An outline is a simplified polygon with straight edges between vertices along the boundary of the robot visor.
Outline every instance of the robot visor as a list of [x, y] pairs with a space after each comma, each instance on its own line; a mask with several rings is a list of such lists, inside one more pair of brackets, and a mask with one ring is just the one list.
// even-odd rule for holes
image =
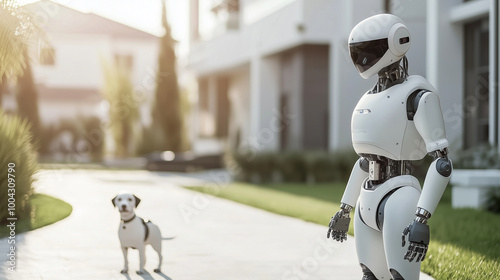
[[349, 48], [351, 57], [354, 64], [360, 73], [362, 73], [369, 69], [374, 65], [382, 58], [389, 48], [388, 41], [389, 40], [386, 38], [368, 41], [353, 43], [349, 43]]

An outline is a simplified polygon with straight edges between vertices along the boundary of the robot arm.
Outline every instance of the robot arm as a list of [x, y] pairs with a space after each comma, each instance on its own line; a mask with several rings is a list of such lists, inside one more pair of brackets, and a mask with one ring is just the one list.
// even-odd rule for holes
[[362, 157], [355, 163], [341, 201], [341, 209], [331, 218], [327, 235], [328, 239], [331, 235], [333, 239], [342, 242], [347, 239], [347, 233], [350, 221], [349, 213], [353, 208], [360, 194], [362, 183], [368, 177], [369, 161]]
[[354, 165], [341, 201], [342, 204], [346, 204], [352, 208], [354, 207], [360, 194], [361, 188], [364, 181], [368, 176], [369, 166], [369, 162], [366, 158], [362, 157], [356, 161]]
[[427, 151], [434, 154], [435, 159], [430, 166], [424, 182], [422, 193], [417, 204], [416, 219], [403, 231], [402, 242], [403, 247], [407, 241], [405, 241], [407, 234], [410, 243], [408, 250], [404, 258], [411, 262], [415, 257], [417, 262], [422, 261], [425, 257], [430, 238], [429, 229], [427, 222], [435, 210], [444, 192], [449, 181], [452, 170], [452, 162], [448, 159], [447, 154], [448, 141], [446, 139], [444, 123], [438, 96], [434, 92], [423, 91], [416, 96], [414, 100], [414, 107], [416, 111], [414, 118], [415, 126], [425, 142]]

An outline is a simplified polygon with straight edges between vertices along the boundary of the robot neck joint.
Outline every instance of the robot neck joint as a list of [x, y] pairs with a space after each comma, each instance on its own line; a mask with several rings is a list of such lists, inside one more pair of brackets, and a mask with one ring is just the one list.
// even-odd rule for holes
[[[378, 74], [378, 81], [374, 88], [373, 87], [372, 93], [377, 93], [385, 90], [395, 85], [402, 83], [408, 76], [408, 62], [406, 56], [392, 64], [380, 70]], [[400, 65], [401, 60], [403, 61], [403, 66]]]

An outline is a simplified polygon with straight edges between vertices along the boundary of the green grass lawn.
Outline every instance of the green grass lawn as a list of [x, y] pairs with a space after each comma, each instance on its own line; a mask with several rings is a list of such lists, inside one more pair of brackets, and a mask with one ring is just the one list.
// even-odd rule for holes
[[[17, 221], [16, 226], [16, 233], [26, 232], [27, 231], [36, 229], [56, 222], [65, 218], [71, 214], [72, 210], [72, 206], [62, 200], [43, 194], [35, 194], [30, 197], [31, 209], [31, 218]], [[9, 230], [5, 225], [0, 228], [0, 238], [5, 237], [9, 235]]]
[[[500, 280], [500, 215], [493, 214], [488, 212], [469, 209], [451, 209], [451, 188], [448, 188], [429, 223], [431, 231], [431, 242], [427, 256], [422, 265], [422, 270], [436, 279], [485, 280]], [[330, 219], [338, 210], [345, 185], [340, 183], [311, 185], [297, 184], [256, 185], [244, 183], [234, 183], [221, 188], [197, 187], [190, 187], [190, 189], [228, 199], [276, 213], [302, 219], [308, 221], [327, 226]], [[353, 235], [353, 227], [351, 223], [349, 233]]]

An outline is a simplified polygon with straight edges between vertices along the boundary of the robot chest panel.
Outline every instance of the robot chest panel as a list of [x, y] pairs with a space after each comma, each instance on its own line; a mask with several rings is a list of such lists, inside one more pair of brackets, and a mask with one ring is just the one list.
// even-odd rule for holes
[[[384, 156], [396, 160], [414, 160], [422, 158], [425, 154], [425, 147], [422, 143], [422, 140], [413, 123], [407, 119], [407, 93], [396, 91], [391, 89], [375, 94], [366, 94], [361, 98], [353, 112], [351, 126], [353, 147], [358, 154], [372, 154]], [[424, 147], [424, 152], [422, 156], [422, 147]]]

